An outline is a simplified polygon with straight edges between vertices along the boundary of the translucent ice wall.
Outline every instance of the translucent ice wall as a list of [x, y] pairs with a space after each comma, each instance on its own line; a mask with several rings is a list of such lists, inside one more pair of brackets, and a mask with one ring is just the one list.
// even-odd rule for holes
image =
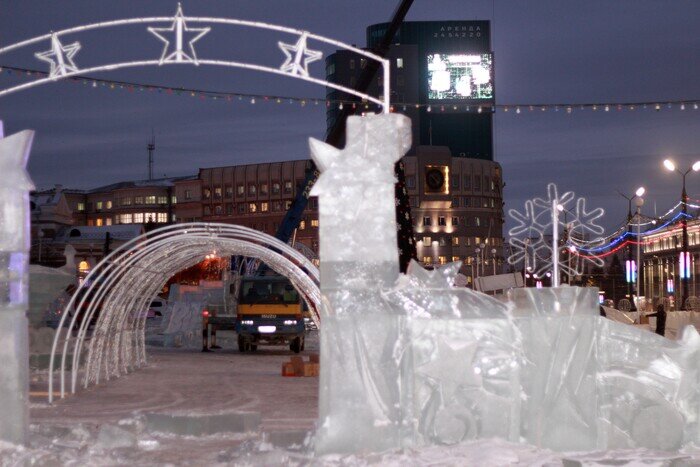
[[26, 438], [28, 419], [28, 338], [26, 311], [28, 300], [28, 280], [29, 228], [29, 193], [34, 187], [25, 169], [34, 134], [32, 131], [24, 131], [6, 138], [2, 138], [2, 125], [0, 122], [0, 363], [0, 433], [0, 439], [22, 444]]
[[[319, 190], [321, 214], [321, 287], [323, 298], [319, 424], [315, 444], [317, 452], [361, 453], [429, 444], [451, 444], [473, 439], [496, 437], [562, 451], [645, 447], [670, 451], [699, 441], [700, 337], [694, 327], [685, 328], [682, 340], [673, 341], [599, 316], [596, 289], [571, 287], [515, 289], [508, 304], [469, 289], [452, 287], [459, 263], [428, 272], [414, 261], [406, 275], [399, 275], [396, 251], [392, 180], [388, 171], [407, 139], [403, 117], [390, 115], [352, 119], [348, 147], [342, 152], [321, 145], [311, 149], [323, 173]], [[377, 155], [373, 168], [360, 172], [369, 153]]]

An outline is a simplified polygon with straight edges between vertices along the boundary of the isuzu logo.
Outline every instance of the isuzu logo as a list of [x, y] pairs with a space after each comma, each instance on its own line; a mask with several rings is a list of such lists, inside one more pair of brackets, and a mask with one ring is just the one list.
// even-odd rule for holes
[[265, 314], [261, 315], [261, 318], [266, 319], [274, 319], [278, 316], [274, 315], [268, 315]]

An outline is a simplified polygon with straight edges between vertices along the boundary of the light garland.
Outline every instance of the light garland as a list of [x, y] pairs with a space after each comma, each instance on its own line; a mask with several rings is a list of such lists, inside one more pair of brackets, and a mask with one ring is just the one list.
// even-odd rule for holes
[[[111, 80], [75, 75], [68, 79], [94, 88], [107, 87], [112, 90], [117, 89], [130, 91], [152, 91], [180, 96], [184, 94], [204, 100], [211, 100], [229, 102], [246, 100], [253, 104], [260, 100], [271, 103], [280, 104], [285, 103], [304, 106], [309, 103], [316, 105], [324, 104], [328, 108], [342, 110], [348, 105], [355, 109], [359, 106], [367, 110], [381, 109], [378, 104], [349, 99], [326, 99], [308, 96], [304, 97], [216, 91], [196, 88], [170, 87], [157, 84]], [[664, 109], [695, 110], [700, 109], [700, 100], [681, 100], [683, 101], [651, 102], [638, 103], [630, 105], [621, 103], [597, 104], [522, 104], [466, 105], [450, 105], [436, 106], [432, 104], [426, 104], [403, 102], [392, 102], [391, 112], [424, 109], [429, 112], [474, 111], [478, 113], [491, 112], [510, 112], [521, 115], [520, 109], [525, 109], [529, 112], [565, 108], [576, 107], [580, 110], [601, 111], [605, 106], [619, 110], [642, 110], [649, 109], [660, 110]], [[39, 70], [12, 66], [0, 66], [0, 73], [22, 76], [39, 76], [52, 77], [51, 73]], [[700, 205], [687, 205], [699, 209]], [[517, 113], [512, 111], [518, 109]]]

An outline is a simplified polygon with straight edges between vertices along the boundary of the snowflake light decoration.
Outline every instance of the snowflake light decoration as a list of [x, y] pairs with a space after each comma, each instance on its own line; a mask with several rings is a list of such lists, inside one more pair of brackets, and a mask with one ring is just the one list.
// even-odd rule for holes
[[[509, 243], [513, 252], [508, 259], [509, 264], [519, 265], [537, 275], [543, 275], [548, 272], [552, 272], [552, 286], [559, 286], [559, 273], [563, 272], [570, 276], [582, 274], [584, 260], [598, 266], [604, 265], [602, 259], [594, 256], [583, 256], [576, 254], [577, 247], [594, 243], [599, 239], [591, 241], [589, 237], [601, 235], [605, 230], [596, 222], [605, 214], [602, 208], [587, 210], [585, 198], [576, 198], [572, 191], [559, 194], [556, 184], [550, 183], [547, 187], [547, 197], [525, 201], [524, 213], [511, 208], [508, 212], [516, 224], [509, 231]], [[569, 255], [568, 260], [561, 263], [559, 256], [563, 250]], [[561, 231], [566, 232], [566, 246], [560, 243], [560, 235]]]

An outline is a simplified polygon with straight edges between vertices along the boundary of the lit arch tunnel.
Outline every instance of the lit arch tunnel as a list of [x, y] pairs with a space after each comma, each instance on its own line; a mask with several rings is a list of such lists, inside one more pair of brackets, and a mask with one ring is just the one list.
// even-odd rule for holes
[[[320, 327], [319, 314], [320, 300], [319, 271], [309, 259], [291, 246], [271, 236], [249, 228], [230, 224], [188, 223], [164, 227], [135, 238], [109, 254], [91, 270], [86, 279], [87, 287], [75, 292], [64, 310], [77, 310], [72, 316], [63, 312], [53, 343], [49, 369], [49, 402], [53, 401], [54, 370], [59, 373], [61, 399], [65, 396], [67, 386], [66, 377], [68, 365], [70, 366], [70, 391], [75, 393], [80, 373], [84, 387], [117, 377], [146, 364], [145, 326], [147, 314], [142, 311], [173, 275], [199, 263], [205, 255], [214, 250], [221, 256], [238, 255], [259, 259], [277, 273], [287, 277], [307, 303], [315, 324]], [[87, 340], [89, 323], [97, 316], [91, 336]]]

